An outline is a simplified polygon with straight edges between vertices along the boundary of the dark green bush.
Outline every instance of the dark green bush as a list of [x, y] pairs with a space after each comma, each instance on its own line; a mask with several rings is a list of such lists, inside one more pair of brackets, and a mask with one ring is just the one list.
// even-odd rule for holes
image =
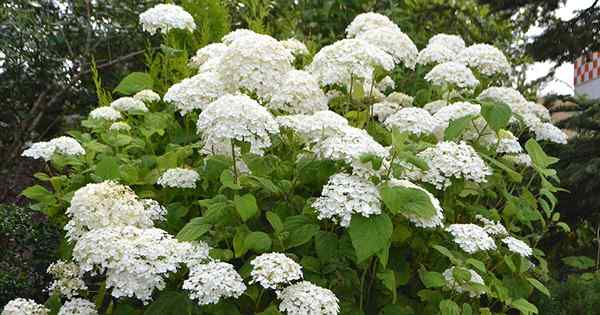
[[56, 253], [59, 246], [60, 232], [56, 226], [49, 223], [44, 215], [22, 208], [11, 205], [0, 205], [0, 305], [4, 305], [13, 298], [20, 297], [32, 298], [38, 301], [43, 301], [47, 293], [45, 292], [50, 280], [45, 272], [49, 264], [56, 259]]
[[600, 314], [600, 276], [592, 274], [583, 274], [581, 275], [571, 275], [567, 280], [559, 282], [555, 281], [548, 286], [551, 292], [551, 297], [542, 297], [537, 304], [539, 308], [539, 314], [550, 315], [595, 315]]

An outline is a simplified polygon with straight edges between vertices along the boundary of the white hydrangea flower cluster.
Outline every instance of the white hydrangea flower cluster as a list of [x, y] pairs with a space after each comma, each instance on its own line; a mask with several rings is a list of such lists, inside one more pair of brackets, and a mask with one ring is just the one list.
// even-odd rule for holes
[[246, 289], [246, 285], [244, 284], [243, 280], [231, 264], [213, 261], [205, 264], [201, 264], [190, 267], [190, 272], [189, 276], [184, 282], [182, 288], [190, 292], [190, 298], [196, 300], [199, 305], [217, 304], [221, 298], [236, 298], [243, 294]]
[[140, 201], [143, 205], [145, 209], [145, 210], [153, 221], [164, 221], [166, 217], [167, 213], [167, 209], [163, 206], [157, 201], [152, 199], [140, 199]]
[[431, 45], [439, 45], [444, 47], [449, 50], [455, 54], [458, 54], [466, 48], [464, 40], [458, 35], [439, 33], [430, 38], [428, 42], [428, 46]]
[[196, 25], [192, 16], [181, 7], [173, 4], [159, 4], [149, 9], [139, 15], [140, 23], [142, 26], [143, 30], [153, 35], [159, 30], [164, 34], [173, 29], [178, 29], [187, 30], [191, 32], [196, 29]]
[[423, 135], [432, 134], [439, 125], [440, 121], [429, 113], [429, 112], [421, 108], [415, 107], [409, 107], [401, 109], [387, 118], [383, 124], [390, 129], [396, 128], [402, 132], [408, 132], [418, 136]]
[[380, 67], [387, 71], [393, 70], [394, 64], [394, 58], [381, 49], [361, 39], [344, 39], [324, 47], [315, 55], [311, 64], [307, 66], [307, 71], [314, 75], [322, 86], [331, 85], [336, 84], [349, 87], [353, 84], [357, 84], [361, 78], [365, 82], [372, 82], [374, 69]]
[[428, 111], [433, 115], [435, 114], [444, 107], [448, 105], [448, 102], [445, 100], [437, 100], [428, 103], [423, 106], [423, 110], [424, 109]]
[[471, 298], [475, 298], [480, 296], [485, 292], [469, 286], [469, 284], [473, 284], [486, 285], [483, 279], [478, 273], [471, 269], [465, 268], [459, 268], [470, 273], [470, 278], [467, 283], [459, 283], [454, 277], [454, 271], [456, 267], [452, 267], [443, 271], [443, 275], [447, 282], [446, 287], [459, 293], [467, 292]]
[[518, 140], [510, 131], [501, 130], [499, 139], [498, 144], [496, 150], [497, 153], [516, 154], [523, 152], [523, 149]]
[[308, 55], [309, 51], [305, 44], [294, 38], [289, 38], [289, 39], [281, 41], [280, 42], [291, 54], [295, 56]]
[[360, 160], [361, 156], [367, 154], [371, 154], [383, 158], [387, 157], [389, 153], [383, 146], [376, 141], [364, 130], [348, 126], [340, 129], [341, 133], [333, 135], [316, 144], [312, 149], [317, 156], [323, 159], [343, 160], [352, 164]]
[[207, 71], [209, 72], [202, 72], [194, 76], [185, 79], [171, 86], [165, 94], [164, 99], [167, 102], [173, 103], [182, 116], [196, 109], [204, 110], [209, 104], [225, 94], [225, 88], [223, 83], [214, 72]]
[[196, 241], [188, 243], [191, 245], [187, 249], [187, 250], [181, 253], [182, 260], [187, 266], [191, 268], [199, 264], [203, 264], [212, 261], [212, 259], [209, 254], [210, 254], [210, 246], [206, 242], [202, 241]]
[[476, 69], [482, 74], [490, 76], [497, 74], [509, 74], [511, 70], [510, 64], [504, 54], [496, 47], [486, 44], [477, 44], [470, 46], [460, 52], [457, 57], [458, 62], [459, 62]]
[[77, 156], [85, 154], [85, 150], [78, 141], [70, 137], [62, 136], [61, 137], [55, 138], [45, 143], [45, 141], [34, 143], [22, 153], [22, 156], [37, 159], [42, 159], [46, 161], [50, 161], [54, 153], [57, 153], [69, 156]]
[[98, 183], [91, 183], [77, 190], [72, 197], [70, 205], [66, 210], [66, 214], [70, 219], [65, 228], [68, 240], [77, 240], [85, 233], [91, 230], [108, 227], [129, 226], [136, 226], [142, 228], [151, 227], [153, 224], [152, 220], [154, 216], [152, 212], [147, 210], [144, 205], [129, 187], [109, 181]]
[[127, 131], [131, 130], [131, 126], [128, 124], [124, 122], [116, 122], [112, 123], [109, 129], [109, 130], [116, 131]]
[[186, 253], [191, 245], [187, 243], [180, 243], [163, 230], [155, 228], [146, 228], [142, 229], [131, 226], [96, 229], [86, 233], [77, 241], [73, 250], [73, 257], [83, 272], [90, 272], [94, 275], [105, 273], [107, 288], [112, 288], [112, 296], [117, 298], [124, 297], [134, 297], [144, 302], [150, 301], [153, 290], [157, 289], [162, 290], [165, 286], [165, 278], [168, 273], [176, 271], [182, 261], [182, 253]]
[[253, 268], [251, 272], [252, 279], [250, 283], [259, 283], [263, 288], [276, 290], [288, 285], [295, 281], [303, 278], [302, 267], [292, 259], [281, 253], [277, 253], [267, 253], [259, 255], [250, 262]]
[[344, 227], [349, 227], [352, 215], [357, 214], [367, 217], [381, 213], [381, 206], [377, 187], [369, 181], [358, 176], [339, 173], [330, 177], [328, 183], [324, 186], [320, 197], [312, 203], [312, 207], [316, 209], [318, 213], [318, 219], [330, 219]]
[[442, 133], [449, 125], [450, 121], [458, 119], [464, 117], [472, 115], [479, 115], [481, 110], [481, 105], [475, 104], [468, 102], [457, 102], [452, 104], [439, 108], [433, 116], [435, 118], [440, 122], [439, 128]]
[[199, 174], [195, 171], [191, 169], [181, 168], [172, 168], [165, 171], [157, 180], [157, 184], [163, 187], [180, 188], [196, 188], [196, 183], [200, 178]]
[[424, 49], [419, 52], [417, 59], [417, 63], [423, 65], [436, 64], [449, 62], [455, 60], [456, 54], [445, 46], [438, 44], [428, 44]]
[[460, 143], [448, 142], [440, 142], [434, 147], [427, 148], [417, 155], [428, 163], [429, 169], [420, 179], [425, 182], [433, 184], [437, 189], [444, 190], [451, 185], [451, 178], [462, 178], [479, 183], [487, 182], [486, 177], [492, 174], [492, 171], [471, 146], [461, 141]]
[[89, 117], [93, 119], [98, 119], [110, 121], [116, 121], [122, 118], [122, 116], [120, 112], [109, 106], [104, 106], [96, 108], [89, 113]]
[[337, 315], [340, 311], [338, 299], [332, 291], [315, 285], [307, 281], [302, 281], [287, 287], [280, 292], [278, 292], [278, 297], [281, 301], [279, 308], [280, 312], [285, 312], [289, 315], [312, 315], [316, 314], [325, 315]]
[[190, 58], [189, 65], [195, 68], [199, 68], [209, 60], [215, 58], [219, 58], [224, 55], [228, 48], [227, 44], [219, 43], [212, 43], [200, 48], [192, 58]]
[[136, 93], [133, 97], [134, 99], [139, 100], [143, 102], [150, 102], [148, 103], [157, 102], [161, 100], [161, 99], [160, 95], [150, 89], [145, 89]]
[[394, 28], [400, 31], [399, 27], [386, 16], [377, 13], [371, 12], [361, 14], [357, 15], [352, 22], [348, 25], [346, 29], [346, 33], [348, 38], [354, 38], [360, 34], [371, 30], [383, 28]]
[[95, 304], [87, 300], [77, 298], [66, 302], [59, 310], [58, 315], [98, 315], [98, 312], [95, 307]]
[[78, 296], [80, 291], [87, 290], [87, 286], [83, 280], [81, 271], [78, 265], [72, 262], [66, 262], [60, 260], [54, 263], [53, 263], [47, 268], [47, 272], [55, 279], [48, 288], [48, 291], [54, 293], [62, 295], [69, 299], [75, 296]]
[[452, 61], [436, 65], [431, 71], [426, 74], [425, 79], [435, 86], [443, 86], [450, 85], [455, 86], [460, 89], [472, 89], [479, 85], [479, 80], [473, 75], [472, 71], [463, 64]]
[[516, 253], [521, 256], [524, 257], [528, 257], [532, 255], [533, 251], [531, 247], [526, 243], [522, 241], [511, 236], [509, 236], [501, 240], [507, 246], [510, 251]]
[[197, 123], [197, 130], [202, 136], [203, 142], [205, 147], [217, 147], [222, 143], [231, 143], [232, 140], [244, 141], [250, 144], [250, 151], [255, 154], [262, 155], [263, 150], [271, 146], [270, 134], [279, 134], [279, 126], [273, 115], [251, 98], [243, 94], [233, 95], [228, 94], [221, 97], [207, 106], [205, 110], [200, 114]]
[[253, 31], [248, 29], [236, 29], [223, 37], [221, 41], [226, 45], [228, 46], [232, 44], [234, 42], [240, 39], [250, 37], [257, 35], [258, 34]]
[[373, 116], [377, 118], [379, 121], [384, 122], [388, 117], [402, 109], [402, 105], [399, 104], [395, 102], [392, 102], [385, 100], [383, 102], [379, 102], [372, 105], [372, 110]]
[[543, 123], [538, 125], [534, 128], [534, 132], [537, 140], [545, 140], [556, 143], [561, 144], [567, 144], [567, 135], [561, 130], [557, 127], [550, 123]]
[[319, 139], [334, 135], [341, 134], [345, 128], [349, 127], [347, 119], [332, 111], [327, 110], [325, 111], [318, 111], [311, 115], [302, 114], [281, 116], [276, 117], [276, 120], [281, 127], [290, 128], [303, 137], [309, 142], [314, 142]]
[[393, 79], [389, 76], [386, 76], [378, 82], [376, 84], [376, 88], [382, 93], [387, 91], [388, 90], [393, 90], [395, 87], [395, 83]]
[[391, 187], [403, 187], [417, 189], [426, 193], [431, 203], [435, 209], [436, 213], [433, 217], [429, 218], [424, 218], [411, 214], [407, 214], [406, 216], [415, 226], [423, 228], [431, 228], [442, 227], [444, 218], [443, 211], [440, 203], [438, 199], [425, 189], [407, 180], [392, 179], [391, 178], [389, 182]]
[[495, 242], [482, 227], [472, 224], [453, 224], [445, 229], [454, 237], [454, 241], [461, 249], [470, 254], [480, 251], [494, 250], [497, 248]]
[[478, 97], [479, 100], [488, 100], [506, 103], [511, 108], [513, 112], [519, 113], [523, 113], [522, 110], [523, 104], [527, 103], [526, 99], [520, 92], [513, 88], [507, 87], [489, 87], [480, 93]]
[[488, 235], [493, 236], [503, 236], [508, 235], [508, 232], [504, 226], [499, 222], [494, 221], [486, 218], [480, 215], [476, 215], [476, 219], [484, 224], [483, 228]]
[[38, 304], [34, 301], [30, 299], [17, 298], [10, 301], [5, 305], [1, 315], [48, 315], [50, 311], [42, 305]]
[[414, 97], [408, 95], [400, 92], [393, 92], [387, 96], [385, 100], [389, 102], [391, 102], [399, 104], [404, 107], [409, 107], [413, 106], [414, 98]]
[[381, 28], [373, 29], [359, 33], [355, 38], [363, 40], [381, 49], [392, 56], [396, 64], [403, 63], [407, 68], [414, 69], [417, 61], [418, 52], [417, 48], [410, 38], [397, 27], [385, 27]]
[[110, 105], [112, 108], [121, 112], [148, 112], [148, 109], [142, 100], [137, 99], [132, 97], [122, 97], [113, 101]]
[[316, 79], [308, 72], [300, 70], [292, 70], [282, 79], [280, 88], [273, 92], [271, 99], [267, 104], [267, 107], [291, 114], [311, 114], [318, 111], [328, 110], [327, 99], [320, 87]]
[[241, 89], [256, 93], [258, 97], [264, 100], [268, 100], [274, 91], [278, 90], [281, 79], [290, 71], [293, 70], [292, 63], [294, 59], [293, 55], [279, 42], [275, 39], [266, 35], [255, 34], [239, 38], [231, 43], [228, 48], [220, 59], [219, 64], [215, 70], [220, 81], [225, 85], [225, 89], [229, 91], [237, 91]]
[[528, 154], [524, 153], [520, 153], [522, 154], [511, 155], [505, 155], [505, 159], [506, 158], [516, 164], [521, 165], [527, 167], [531, 167], [533, 164], [533, 162]]

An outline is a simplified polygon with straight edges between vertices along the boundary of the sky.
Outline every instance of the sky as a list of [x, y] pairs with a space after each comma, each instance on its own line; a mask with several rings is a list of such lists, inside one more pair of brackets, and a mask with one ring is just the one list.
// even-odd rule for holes
[[[574, 72], [573, 63], [565, 63], [556, 70], [553, 80], [544, 86], [542, 88], [539, 92], [541, 96], [554, 93], [559, 94], [573, 94], [573, 78]], [[555, 13], [558, 17], [566, 21], [576, 15], [574, 11], [584, 9], [592, 5], [595, 0], [567, 0], [567, 2], [558, 9]], [[531, 81], [546, 75], [555, 63], [551, 62], [538, 62], [529, 66], [526, 73], [527, 80]], [[527, 32], [527, 36], [534, 36], [542, 33], [544, 29], [534, 26]]]

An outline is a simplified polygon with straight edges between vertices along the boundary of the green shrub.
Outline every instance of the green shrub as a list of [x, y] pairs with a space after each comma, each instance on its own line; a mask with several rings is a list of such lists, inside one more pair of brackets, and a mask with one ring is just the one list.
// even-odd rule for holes
[[10, 205], [0, 205], [0, 304], [4, 305], [10, 300], [17, 297], [25, 297], [43, 301], [47, 295], [45, 291], [49, 283], [49, 277], [46, 273], [46, 267], [56, 259], [60, 236], [58, 227], [48, 222], [45, 215], [22, 208]]
[[540, 314], [549, 315], [570, 315], [574, 314], [591, 315], [595, 315], [600, 314], [600, 276], [591, 274], [586, 274], [582, 275], [571, 275], [564, 281], [553, 281], [548, 285], [551, 293], [551, 297], [539, 296], [539, 306]]

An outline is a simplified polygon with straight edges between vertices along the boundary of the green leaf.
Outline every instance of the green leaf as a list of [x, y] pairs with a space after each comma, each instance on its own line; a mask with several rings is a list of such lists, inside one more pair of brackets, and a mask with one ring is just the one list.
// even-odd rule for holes
[[495, 166], [505, 171], [509, 176], [511, 180], [518, 183], [522, 181], [522, 175], [513, 170], [509, 167], [501, 162], [493, 158], [480, 153], [481, 154], [478, 154], [491, 163]]
[[393, 225], [391, 219], [385, 214], [375, 216], [365, 217], [358, 215], [353, 216], [349, 227], [347, 230], [350, 236], [353, 247], [354, 247], [358, 264], [380, 251], [389, 244], [393, 230]]
[[455, 139], [459, 138], [462, 133], [469, 125], [474, 117], [472, 114], [467, 116], [456, 119], [450, 121], [448, 126], [444, 132], [444, 140], [449, 141], [455, 140]]
[[319, 230], [319, 226], [315, 224], [307, 224], [293, 230], [292, 231], [289, 238], [289, 243], [288, 248], [296, 247], [304, 244], [310, 241]]
[[501, 129], [503, 129], [507, 126], [512, 114], [511, 108], [507, 104], [503, 103], [494, 102], [483, 102], [481, 106], [481, 114], [484, 118], [488, 124], [490, 128], [497, 132]]
[[562, 231], [569, 233], [567, 232], [571, 232], [571, 230], [567, 223], [563, 222], [558, 222], [556, 225], [562, 229], [564, 230]]
[[240, 197], [236, 196], [233, 202], [237, 211], [244, 222], [255, 216], [258, 212], [258, 208], [255, 197], [251, 194], [246, 194]]
[[284, 229], [284, 225], [281, 219], [276, 213], [269, 211], [266, 213], [266, 217], [268, 221], [271, 225], [274, 231], [278, 233], [282, 232]]
[[431, 218], [436, 215], [436, 211], [428, 194], [419, 189], [406, 187], [397, 187], [383, 186], [380, 190], [380, 195], [386, 206], [392, 213], [396, 214], [400, 213], [406, 215], [415, 215], [425, 219]]
[[315, 236], [315, 250], [318, 257], [323, 260], [328, 260], [333, 259], [337, 256], [338, 250], [338, 239], [335, 233], [323, 231], [319, 231]]
[[119, 84], [115, 89], [114, 92], [119, 93], [123, 95], [132, 95], [142, 90], [147, 89], [153, 89], [153, 79], [149, 74], [141, 72], [133, 72], [125, 77]]
[[208, 224], [204, 223], [203, 218], [199, 217], [198, 218], [194, 218], [187, 223], [179, 232], [176, 237], [180, 241], [192, 241], [196, 240], [209, 231], [211, 226]]
[[264, 252], [268, 251], [271, 247], [272, 241], [268, 234], [261, 232], [252, 232], [247, 235], [244, 241], [244, 246], [246, 250], [252, 250], [258, 253]]
[[193, 305], [191, 301], [189, 300], [188, 295], [182, 292], [169, 291], [165, 291], [159, 294], [161, 295], [154, 302], [150, 304], [146, 311], [143, 313], [146, 315], [184, 315], [192, 313]]
[[530, 138], [525, 144], [525, 148], [527, 152], [532, 160], [533, 164], [542, 168], [545, 168], [559, 161], [557, 158], [548, 156], [534, 138]]
[[541, 292], [542, 293], [549, 297], [550, 297], [550, 293], [548, 289], [541, 282], [534, 278], [528, 277], [527, 279], [531, 285]]
[[52, 192], [48, 191], [47, 189], [42, 186], [38, 185], [34, 185], [29, 187], [22, 191], [21, 195], [22, 195], [32, 200], [34, 200], [43, 203], [51, 203], [55, 198]]
[[419, 273], [420, 278], [426, 288], [435, 288], [442, 287], [446, 285], [446, 281], [444, 277], [441, 273], [437, 272], [433, 272], [422, 270], [420, 270]]
[[510, 305], [514, 308], [520, 311], [524, 314], [538, 314], [538, 310], [537, 307], [526, 300], [522, 298], [516, 300], [511, 302]]
[[563, 263], [571, 267], [584, 270], [587, 269], [591, 268], [595, 266], [595, 261], [592, 259], [588, 257], [584, 256], [571, 256], [569, 257], [565, 257], [561, 259]]
[[382, 283], [392, 294], [392, 303], [395, 303], [397, 298], [397, 293], [396, 286], [395, 275], [393, 270], [385, 270], [385, 271], [377, 273], [377, 277]]
[[460, 308], [454, 301], [446, 299], [447, 300], [442, 300], [439, 305], [441, 315], [459, 315], [461, 314], [461, 310]]
[[472, 258], [468, 258], [465, 262], [473, 266], [480, 271], [485, 273], [486, 272], [486, 268], [484, 263], [482, 261]]
[[99, 177], [106, 180], [111, 179], [119, 179], [120, 177], [119, 165], [119, 161], [116, 157], [110, 156], [105, 156], [96, 166], [95, 174]]
[[50, 310], [49, 315], [54, 315], [58, 313], [61, 307], [61, 300], [60, 295], [56, 294], [51, 294], [44, 304], [44, 306]]
[[239, 184], [235, 183], [235, 179], [234, 174], [231, 170], [227, 169], [221, 173], [220, 177], [220, 181], [223, 185], [225, 187], [229, 188], [233, 190], [239, 190], [242, 188]]

